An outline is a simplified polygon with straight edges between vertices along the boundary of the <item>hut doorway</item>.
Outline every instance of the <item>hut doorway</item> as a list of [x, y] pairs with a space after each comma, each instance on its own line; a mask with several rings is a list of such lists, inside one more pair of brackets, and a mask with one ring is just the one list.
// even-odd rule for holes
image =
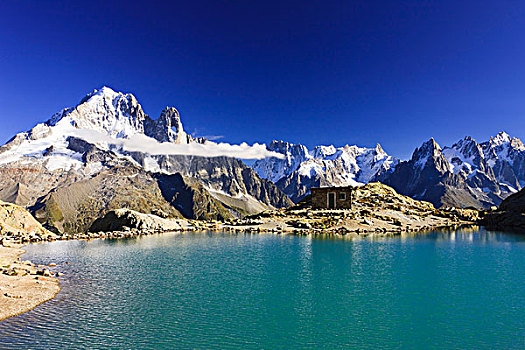
[[336, 207], [336, 196], [335, 192], [329, 192], [328, 195], [328, 209], [335, 209]]

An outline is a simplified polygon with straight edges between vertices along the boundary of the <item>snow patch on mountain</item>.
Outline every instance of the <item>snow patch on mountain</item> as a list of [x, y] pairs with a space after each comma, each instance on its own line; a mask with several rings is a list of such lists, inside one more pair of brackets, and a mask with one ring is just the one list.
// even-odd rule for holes
[[466, 137], [450, 147], [445, 147], [443, 150], [443, 154], [450, 164], [451, 170], [456, 174], [463, 174], [466, 176], [471, 176], [475, 171], [479, 170], [486, 171], [487, 166], [483, 166], [485, 161], [483, 151], [476, 141], [470, 137]]
[[56, 122], [54, 126], [50, 127], [44, 124], [39, 124], [29, 132], [18, 134], [11, 142], [7, 144], [7, 149], [0, 153], [0, 165], [23, 160], [27, 162], [32, 159], [37, 160], [42, 160], [45, 166], [48, 170], [53, 171], [60, 169], [67, 171], [74, 169], [79, 169], [83, 164], [81, 154], [68, 149], [68, 144], [67, 139], [76, 129], [72, 124], [71, 119], [64, 118]]

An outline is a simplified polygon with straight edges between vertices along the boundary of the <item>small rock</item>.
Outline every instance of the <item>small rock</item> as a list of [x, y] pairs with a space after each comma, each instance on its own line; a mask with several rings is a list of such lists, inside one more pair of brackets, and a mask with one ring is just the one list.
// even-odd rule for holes
[[373, 223], [370, 219], [366, 218], [364, 218], [362, 222], [363, 223], [369, 225], [373, 225]]

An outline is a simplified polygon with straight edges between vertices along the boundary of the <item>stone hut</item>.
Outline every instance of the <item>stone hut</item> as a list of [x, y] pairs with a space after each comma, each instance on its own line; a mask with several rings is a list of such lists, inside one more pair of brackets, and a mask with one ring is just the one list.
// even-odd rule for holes
[[344, 187], [331, 187], [311, 188], [311, 197], [312, 207], [315, 209], [351, 209], [352, 205], [352, 193], [355, 187], [349, 186]]

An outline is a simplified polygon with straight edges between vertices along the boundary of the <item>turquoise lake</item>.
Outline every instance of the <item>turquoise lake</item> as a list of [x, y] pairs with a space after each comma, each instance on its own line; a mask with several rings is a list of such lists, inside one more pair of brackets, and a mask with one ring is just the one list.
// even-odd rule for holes
[[380, 238], [345, 240], [262, 234], [174, 233], [123, 240], [68, 241], [29, 245], [23, 258], [39, 263], [57, 262], [55, 270], [66, 273], [61, 279], [62, 290], [56, 298], [25, 314], [0, 322], [0, 349], [334, 349], [525, 349], [525, 236], [476, 229], [472, 230], [444, 231]]

